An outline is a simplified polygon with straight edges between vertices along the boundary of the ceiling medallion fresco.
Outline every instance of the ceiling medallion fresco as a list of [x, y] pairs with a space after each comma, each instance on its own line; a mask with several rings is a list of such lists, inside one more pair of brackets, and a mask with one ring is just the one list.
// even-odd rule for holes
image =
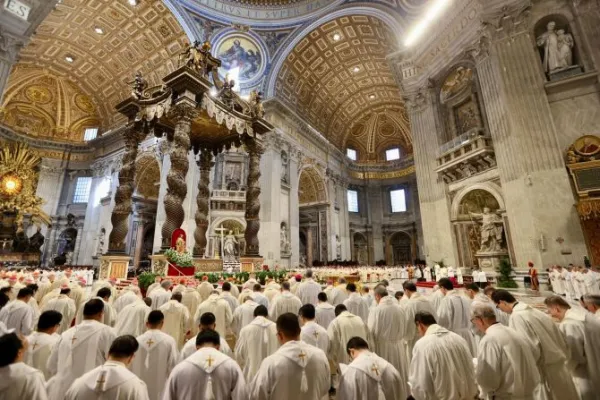
[[[278, 73], [275, 88], [276, 96], [342, 150], [350, 143], [360, 142], [363, 149], [361, 158], [375, 158], [378, 149], [390, 143], [401, 144], [405, 151], [411, 151], [412, 147], [404, 104], [386, 56], [396, 50], [396, 38], [384, 22], [374, 17], [361, 15], [341, 17], [321, 25], [303, 38], [288, 55]], [[364, 131], [370, 125], [372, 132]]]
[[263, 52], [257, 41], [249, 35], [241, 33], [229, 33], [218, 39], [215, 45], [217, 57], [221, 60], [222, 64], [219, 73], [223, 79], [229, 74], [231, 79], [235, 74], [240, 84], [250, 84], [263, 76], [266, 66], [267, 61]]
[[[117, 126], [124, 122], [113, 107], [130, 94], [129, 82], [136, 71], [140, 70], [151, 86], [159, 84], [162, 78], [177, 67], [177, 60], [188, 40], [178, 21], [162, 1], [139, 1], [137, 6], [130, 6], [127, 0], [63, 0], [44, 20], [29, 43], [20, 53], [20, 65], [30, 65], [45, 69], [51, 75], [58, 77], [68, 76], [81, 94], [71, 101], [79, 111], [90, 114], [97, 114], [102, 132]], [[48, 100], [47, 92], [31, 93], [27, 94], [36, 100], [29, 100], [39, 106]], [[40, 111], [27, 110], [28, 118], [39, 118]], [[19, 78], [19, 68], [11, 73], [11, 82]], [[69, 139], [83, 140], [79, 138], [69, 136]], [[54, 99], [49, 99], [51, 104], [55, 103]]]
[[88, 95], [66, 77], [58, 76], [44, 69], [27, 65], [18, 65], [13, 68], [4, 98], [2, 106], [3, 111], [0, 116], [0, 121], [18, 132], [32, 136], [67, 141], [82, 141], [85, 127], [98, 127], [100, 120], [96, 108]]

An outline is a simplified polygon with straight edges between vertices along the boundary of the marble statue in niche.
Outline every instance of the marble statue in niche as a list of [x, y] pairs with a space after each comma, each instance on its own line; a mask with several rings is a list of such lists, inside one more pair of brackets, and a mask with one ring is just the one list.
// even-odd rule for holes
[[542, 49], [542, 59], [544, 70], [549, 76], [575, 67], [573, 55], [574, 41], [572, 34], [567, 32], [564, 28], [556, 29], [556, 21], [550, 21], [546, 26], [546, 31], [537, 37], [537, 46]]
[[223, 245], [223, 249], [224, 261], [236, 261], [237, 257], [239, 254], [239, 243], [235, 236], [234, 237], [233, 231], [230, 230], [228, 235], [224, 237]]
[[104, 248], [105, 238], [106, 231], [105, 228], [101, 228], [100, 232], [98, 236], [98, 239], [96, 252], [96, 256], [101, 256]]
[[282, 254], [289, 254], [291, 251], [291, 245], [287, 228], [287, 224], [283, 221], [280, 226], [280, 250]]
[[336, 260], [342, 261], [340, 260], [342, 259], [341, 252], [341, 240], [339, 235], [336, 235]]
[[503, 223], [502, 218], [498, 215], [498, 211], [494, 212], [491, 212], [490, 208], [484, 206], [483, 213], [469, 213], [471, 217], [477, 220], [481, 220], [480, 229], [480, 237], [481, 239], [479, 252], [494, 252], [503, 250], [502, 244], [503, 228]]
[[283, 150], [281, 153], [281, 180], [286, 183], [288, 183], [288, 166], [289, 162], [287, 153]]

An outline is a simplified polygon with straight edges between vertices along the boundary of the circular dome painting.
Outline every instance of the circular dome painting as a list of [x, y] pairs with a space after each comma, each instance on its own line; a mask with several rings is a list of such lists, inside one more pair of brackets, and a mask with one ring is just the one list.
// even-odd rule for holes
[[218, 58], [223, 62], [219, 72], [223, 78], [228, 73], [231, 79], [235, 79], [241, 83], [245, 83], [251, 81], [263, 72], [265, 61], [259, 47], [252, 37], [240, 34], [233, 34], [225, 37], [218, 43], [216, 54]]

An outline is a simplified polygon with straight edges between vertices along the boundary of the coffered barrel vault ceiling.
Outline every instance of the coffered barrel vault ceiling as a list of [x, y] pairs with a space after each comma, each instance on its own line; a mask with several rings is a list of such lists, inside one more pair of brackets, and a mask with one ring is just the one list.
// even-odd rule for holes
[[[121, 122], [113, 107], [130, 93], [129, 83], [136, 71], [140, 70], [151, 85], [160, 83], [162, 77], [177, 68], [177, 58], [187, 41], [185, 34], [176, 19], [161, 1], [141, 1], [134, 8], [125, 0], [63, 0], [38, 28], [35, 35], [27, 46], [20, 53], [20, 65], [38, 67], [63, 79], [68, 79], [84, 94], [88, 96], [97, 112], [104, 130], [114, 127]], [[22, 68], [15, 68], [9, 81], [9, 87], [19, 81]], [[68, 139], [83, 140], [83, 131], [68, 132]], [[72, 58], [73, 62], [67, 62], [66, 57]], [[11, 106], [5, 102], [4, 109]]]
[[276, 96], [333, 143], [341, 149], [351, 146], [357, 148], [361, 160], [377, 160], [384, 148], [400, 145], [405, 153], [412, 150], [409, 126], [400, 91], [385, 56], [396, 50], [396, 36], [382, 21], [374, 17], [361, 15], [341, 17], [326, 23], [315, 29], [300, 41], [288, 55], [278, 74], [275, 88]]

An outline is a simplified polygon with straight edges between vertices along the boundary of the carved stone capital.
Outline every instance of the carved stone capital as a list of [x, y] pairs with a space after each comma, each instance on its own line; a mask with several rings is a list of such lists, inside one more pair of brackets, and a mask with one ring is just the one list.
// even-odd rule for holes
[[491, 44], [492, 40], [490, 29], [484, 26], [480, 29], [478, 37], [472, 45], [466, 49], [466, 53], [478, 64], [489, 57]]
[[25, 43], [24, 39], [16, 36], [9, 33], [4, 29], [0, 28], [0, 59], [3, 59], [11, 63], [16, 61], [18, 55]]
[[428, 86], [423, 86], [414, 92], [405, 94], [404, 99], [406, 108], [409, 114], [412, 113], [419, 113], [423, 112], [431, 101], [431, 95], [430, 90]]
[[483, 28], [487, 31], [485, 35], [494, 40], [500, 40], [512, 37], [529, 31], [531, 20], [531, 6], [528, 4], [511, 7], [503, 7], [500, 12], [484, 17]]
[[187, 101], [181, 101], [169, 108], [168, 114], [169, 118], [173, 118], [178, 120], [182, 120], [181, 119], [190, 121], [197, 117], [198, 112], [196, 107]]

